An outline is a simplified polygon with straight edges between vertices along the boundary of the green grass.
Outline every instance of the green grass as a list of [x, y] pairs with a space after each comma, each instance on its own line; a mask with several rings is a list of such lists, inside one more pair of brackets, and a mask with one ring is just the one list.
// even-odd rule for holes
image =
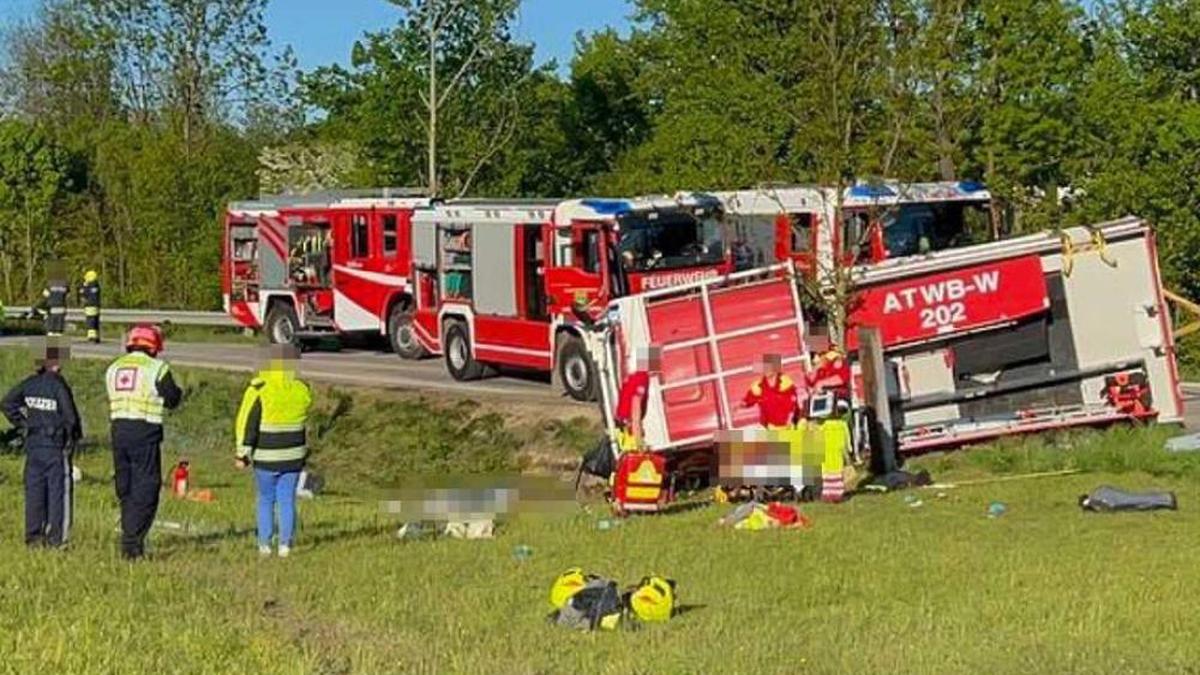
[[[606, 533], [595, 528], [603, 508], [557, 517], [521, 517], [503, 526], [495, 540], [398, 542], [392, 535], [398, 523], [378, 510], [376, 490], [394, 475], [434, 467], [484, 471], [518, 467], [527, 448], [558, 446], [568, 456], [592, 438], [582, 423], [513, 422], [472, 405], [441, 406], [413, 397], [319, 388], [314, 426], [323, 429], [315, 459], [330, 479], [331, 494], [300, 505], [302, 524], [296, 554], [288, 560], [258, 561], [253, 542], [253, 495], [248, 475], [232, 470], [228, 420], [243, 380], [194, 370], [178, 374], [193, 393], [169, 423], [166, 462], [183, 452], [193, 459], [193, 483], [216, 491], [212, 505], [164, 499], [159, 519], [189, 525], [190, 532], [155, 531], [148, 562], [130, 566], [116, 558], [116, 513], [97, 383], [100, 365], [76, 361], [69, 372], [86, 410], [91, 451], [79, 459], [85, 475], [76, 504], [77, 527], [69, 552], [26, 552], [20, 544], [20, 457], [0, 460], [0, 672], [358, 672], [587, 673], [962, 672], [1195, 672], [1200, 555], [1200, 479], [1193, 460], [1160, 454], [1161, 429], [1073, 435], [920, 460], [942, 480], [1075, 466], [1094, 473], [917, 493], [924, 506], [911, 508], [901, 495], [865, 496], [839, 506], [805, 505], [816, 525], [806, 532], [737, 532], [714, 527], [724, 509], [715, 506], [633, 519]], [[629, 583], [652, 571], [674, 577], [685, 612], [670, 623], [633, 633], [574, 634], [544, 624], [549, 583], [559, 571], [575, 564]], [[1181, 512], [1103, 516], [1080, 513], [1075, 497], [1104, 482], [1178, 490]], [[25, 367], [16, 357], [0, 353], [2, 381], [12, 381]], [[992, 500], [1005, 501], [1010, 512], [994, 521], [983, 515]], [[533, 547], [533, 558], [518, 563], [511, 550], [521, 543]]]

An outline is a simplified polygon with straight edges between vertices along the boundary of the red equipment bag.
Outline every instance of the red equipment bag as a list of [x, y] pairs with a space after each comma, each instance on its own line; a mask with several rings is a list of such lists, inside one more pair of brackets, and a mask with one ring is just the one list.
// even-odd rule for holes
[[667, 502], [668, 491], [666, 487], [666, 460], [660, 453], [626, 452], [619, 457], [615, 474], [612, 495], [614, 504], [619, 511], [657, 511]]
[[1154, 414], [1151, 393], [1147, 376], [1144, 372], [1135, 371], [1118, 373], [1106, 377], [1105, 386], [1105, 393], [1108, 403], [1124, 414], [1136, 417], [1144, 417]]

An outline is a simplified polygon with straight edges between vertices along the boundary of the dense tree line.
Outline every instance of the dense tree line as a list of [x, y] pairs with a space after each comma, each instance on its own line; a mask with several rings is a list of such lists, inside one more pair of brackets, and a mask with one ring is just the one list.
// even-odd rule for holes
[[434, 187], [442, 196], [554, 196], [587, 193], [624, 194], [790, 182], [834, 182], [883, 176], [912, 180], [979, 178], [997, 193], [1014, 232], [1140, 213], [1158, 223], [1169, 281], [1195, 297], [1200, 291], [1200, 100], [1200, 0], [636, 0], [634, 30], [579, 35], [569, 68], [535, 62], [532, 46], [513, 37], [518, 0], [395, 0], [396, 25], [371, 29], [354, 46], [348, 62], [298, 74], [289, 52], [271, 46], [262, 19], [265, 0], [48, 0], [34, 19], [5, 32], [0, 162], [0, 289], [5, 299], [26, 299], [39, 285], [46, 260], [63, 258], [75, 269], [97, 265], [120, 304], [209, 307], [218, 303], [219, 214], [225, 202], [270, 191], [378, 185]]

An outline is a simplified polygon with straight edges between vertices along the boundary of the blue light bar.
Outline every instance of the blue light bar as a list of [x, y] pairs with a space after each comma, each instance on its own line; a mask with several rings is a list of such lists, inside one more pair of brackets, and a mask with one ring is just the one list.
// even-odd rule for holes
[[851, 197], [869, 199], [875, 199], [887, 197], [897, 197], [896, 192], [884, 185], [857, 185], [850, 188], [849, 193]]
[[986, 190], [986, 188], [982, 183], [975, 181], [960, 181], [958, 185], [959, 189], [966, 193], [980, 192]]
[[582, 199], [581, 204], [592, 209], [601, 215], [620, 215], [631, 212], [633, 208], [629, 202], [623, 200], [601, 199]]

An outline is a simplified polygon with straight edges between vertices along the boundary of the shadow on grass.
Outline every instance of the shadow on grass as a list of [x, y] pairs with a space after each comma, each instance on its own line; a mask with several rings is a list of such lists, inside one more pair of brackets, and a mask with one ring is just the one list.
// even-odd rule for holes
[[256, 533], [256, 527], [229, 527], [221, 530], [194, 534], [186, 533], [175, 533], [177, 536], [165, 540], [157, 548], [157, 552], [165, 558], [176, 553], [208, 548], [213, 545], [248, 537]]
[[696, 611], [706, 609], [708, 605], [700, 604], [681, 604], [675, 608], [674, 615], [678, 617]]
[[389, 525], [377, 524], [364, 525], [350, 529], [328, 528], [333, 530], [323, 533], [318, 532], [314, 534], [321, 527], [310, 528], [299, 539], [299, 544], [310, 544], [314, 546], [376, 537], [387, 538], [394, 527]]
[[672, 515], [690, 512], [707, 508], [713, 505], [712, 500], [694, 500], [685, 502], [677, 502], [657, 512], [657, 515]]

